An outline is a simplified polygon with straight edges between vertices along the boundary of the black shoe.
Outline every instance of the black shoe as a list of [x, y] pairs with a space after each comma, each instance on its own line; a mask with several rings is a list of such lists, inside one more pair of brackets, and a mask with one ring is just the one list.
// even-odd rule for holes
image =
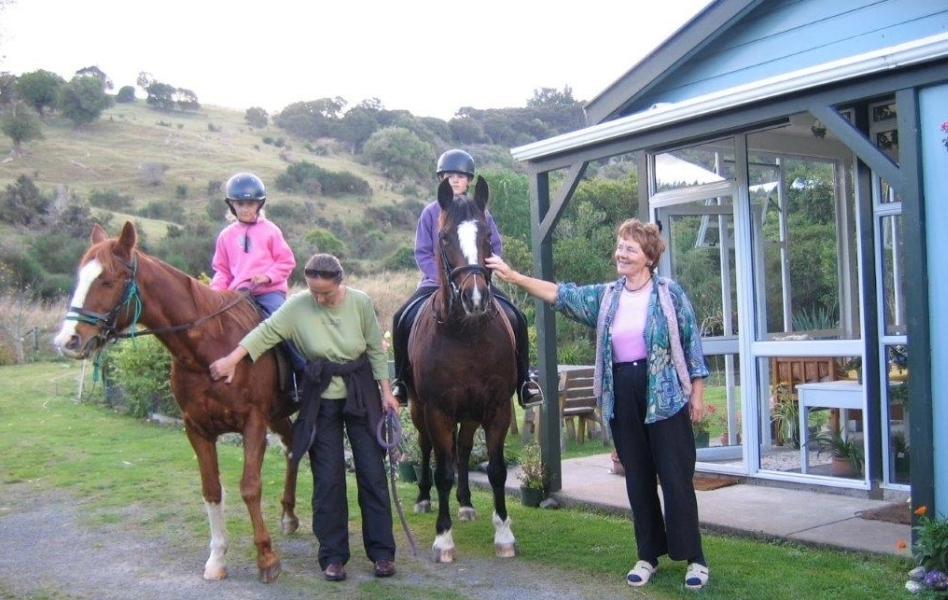
[[544, 396], [542, 390], [537, 382], [532, 380], [527, 380], [521, 387], [519, 395], [522, 407], [527, 408], [539, 405], [544, 402]]
[[346, 572], [342, 562], [333, 562], [328, 565], [324, 571], [324, 578], [328, 581], [342, 581], [346, 579]]
[[397, 379], [394, 379], [391, 385], [393, 395], [397, 398], [401, 406], [407, 406], [408, 402], [408, 398], [407, 389], [404, 383]]
[[384, 559], [375, 562], [373, 572], [375, 577], [389, 577], [395, 574], [396, 569], [393, 561]]

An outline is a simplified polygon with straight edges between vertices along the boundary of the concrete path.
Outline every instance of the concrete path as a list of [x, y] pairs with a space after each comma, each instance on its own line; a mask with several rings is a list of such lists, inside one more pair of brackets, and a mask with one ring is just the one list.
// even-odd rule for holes
[[[767, 539], [775, 538], [848, 550], [911, 557], [910, 549], [897, 549], [897, 544], [901, 539], [910, 546], [911, 538], [910, 526], [860, 518], [859, 512], [880, 508], [900, 500], [876, 500], [827, 492], [805, 491], [756, 483], [731, 485], [713, 490], [696, 492], [701, 524], [706, 529]], [[628, 514], [629, 508], [624, 477], [614, 474], [608, 454], [562, 461], [562, 489], [552, 495], [563, 506], [588, 506], [619, 514]], [[507, 489], [519, 494], [518, 470], [514, 468], [508, 474]], [[471, 484], [488, 487], [486, 473], [471, 473]]]

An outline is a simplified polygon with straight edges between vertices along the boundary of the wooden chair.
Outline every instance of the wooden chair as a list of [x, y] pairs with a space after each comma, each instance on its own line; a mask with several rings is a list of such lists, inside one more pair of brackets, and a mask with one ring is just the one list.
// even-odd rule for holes
[[[772, 393], [776, 393], [777, 388], [784, 387], [789, 390], [794, 403], [798, 397], [796, 388], [798, 384], [807, 383], [833, 381], [839, 379], [841, 374], [837, 365], [837, 359], [833, 357], [771, 357], [770, 362], [770, 369]], [[830, 422], [831, 428], [835, 431], [839, 431], [839, 410], [831, 410]], [[780, 437], [775, 429], [772, 433], [775, 440]]]
[[[561, 418], [568, 438], [584, 444], [590, 426], [597, 425], [602, 428], [602, 422], [593, 389], [594, 367], [564, 368], [559, 372], [558, 399]], [[539, 444], [539, 410], [530, 408], [525, 411], [522, 432], [522, 440], [525, 444], [533, 434]]]

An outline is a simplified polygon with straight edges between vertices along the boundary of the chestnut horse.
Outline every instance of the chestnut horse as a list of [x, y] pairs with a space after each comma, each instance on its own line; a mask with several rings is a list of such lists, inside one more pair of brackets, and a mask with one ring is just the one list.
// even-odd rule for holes
[[451, 562], [455, 559], [449, 501], [457, 467], [457, 496], [460, 520], [476, 519], [476, 512], [471, 503], [468, 468], [475, 433], [479, 425], [484, 429], [488, 454], [488, 477], [493, 492], [495, 553], [503, 558], [516, 555], [515, 542], [505, 504], [505, 486], [507, 471], [503, 452], [506, 433], [512, 418], [512, 398], [516, 383], [515, 347], [512, 329], [502, 309], [495, 304], [491, 288], [491, 272], [483, 262], [491, 254], [490, 232], [485, 215], [489, 194], [487, 182], [478, 176], [473, 199], [466, 195], [455, 197], [446, 179], [438, 188], [438, 201], [442, 209], [437, 246], [437, 261], [441, 276], [440, 286], [419, 310], [409, 339], [408, 350], [412, 371], [409, 387], [412, 419], [418, 432], [423, 463], [415, 512], [430, 512], [431, 471], [429, 467], [432, 448], [436, 459], [434, 477], [439, 503], [433, 557], [436, 562]]
[[[290, 418], [297, 407], [287, 395], [278, 392], [278, 368], [273, 350], [252, 364], [242, 361], [231, 385], [212, 381], [208, 373], [209, 363], [229, 352], [260, 319], [253, 302], [239, 292], [216, 292], [181, 271], [137, 249], [137, 233], [133, 223], [127, 222], [118, 238], [107, 239], [106, 231], [97, 223], [92, 230], [92, 244], [80, 261], [77, 285], [62, 329], [53, 341], [65, 356], [77, 359], [89, 358], [110, 342], [130, 335], [119, 333], [140, 323], [148, 330], [137, 334], [154, 334], [169, 351], [172, 359], [170, 386], [183, 415], [185, 432], [197, 456], [202, 485], [202, 492], [210, 524], [210, 553], [202, 576], [210, 581], [225, 578], [228, 538], [224, 515], [224, 494], [220, 479], [216, 442], [221, 433], [236, 432], [243, 436], [244, 466], [239, 488], [252, 522], [260, 580], [269, 583], [276, 579], [282, 569], [263, 518], [261, 507], [261, 470], [267, 443], [268, 427], [281, 437], [286, 448], [292, 448]], [[282, 500], [282, 531], [287, 534], [296, 530], [300, 521], [294, 513], [297, 470], [288, 460]]]

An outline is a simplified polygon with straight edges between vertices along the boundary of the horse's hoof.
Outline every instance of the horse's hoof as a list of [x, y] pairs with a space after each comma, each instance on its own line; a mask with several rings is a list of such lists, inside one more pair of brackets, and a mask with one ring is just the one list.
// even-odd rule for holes
[[475, 509], [471, 507], [464, 506], [459, 508], [458, 515], [458, 519], [461, 521], [473, 521], [477, 520], [477, 514]]
[[218, 567], [213, 567], [207, 566], [203, 574], [203, 578], [208, 581], [219, 581], [225, 579], [227, 576], [227, 568], [222, 566]]
[[497, 557], [502, 558], [511, 558], [516, 556], [516, 546], [513, 544], [509, 544], [506, 543], [502, 544], [495, 544], [495, 553]]
[[432, 553], [433, 561], [436, 563], [454, 563], [454, 549], [443, 549], [433, 548]]
[[281, 523], [281, 533], [284, 535], [290, 535], [294, 533], [298, 530], [299, 526], [299, 519], [295, 517], [291, 519], [284, 519]]
[[431, 502], [426, 500], [427, 501], [416, 502], [414, 509], [415, 514], [425, 514], [431, 512]]
[[276, 560], [273, 564], [268, 567], [260, 569], [259, 576], [260, 581], [264, 583], [273, 583], [282, 572], [280, 560]]

